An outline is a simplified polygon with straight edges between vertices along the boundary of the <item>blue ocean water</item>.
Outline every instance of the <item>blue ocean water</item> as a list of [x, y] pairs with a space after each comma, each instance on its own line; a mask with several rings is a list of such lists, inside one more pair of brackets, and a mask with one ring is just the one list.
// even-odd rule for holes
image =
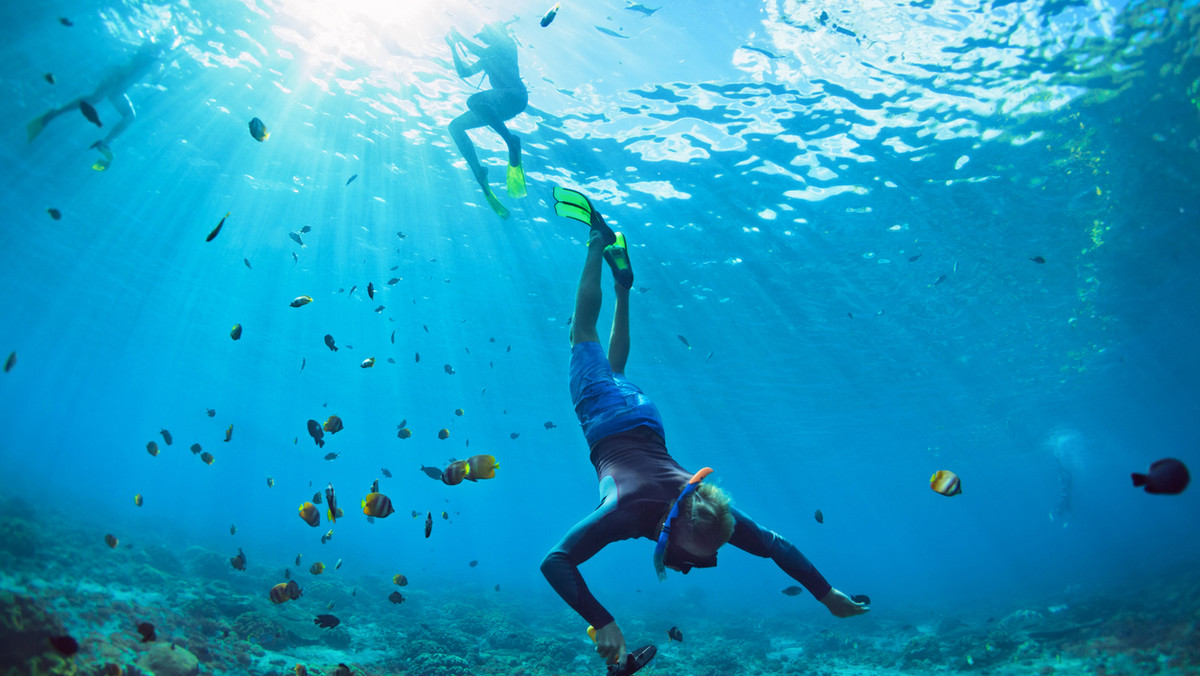
[[[686, 468], [711, 467], [738, 507], [794, 542], [838, 590], [872, 597], [870, 615], [838, 621], [810, 597], [779, 594], [793, 582], [770, 562], [723, 549], [719, 568], [656, 581], [648, 541], [614, 543], [581, 570], [636, 646], [679, 624], [690, 638], [659, 658], [658, 673], [708, 673], [682, 653], [702, 641], [751, 642], [746, 617], [781, 618], [776, 643], [831, 630], [856, 642], [905, 626], [1066, 609], [1100, 597], [1111, 604], [1073, 619], [1078, 625], [1139, 610], [1170, 625], [1168, 592], [1196, 598], [1198, 494], [1146, 495], [1128, 477], [1167, 456], [1198, 468], [1200, 263], [1200, 9], [1195, 2], [763, 2], [563, 3], [553, 24], [538, 26], [548, 2], [205, 0], [174, 3], [100, 2], [7, 3], [0, 11], [5, 57], [0, 244], [1, 353], [17, 359], [0, 383], [7, 423], [0, 447], [0, 491], [40, 546], [8, 557], [0, 588], [26, 594], [83, 586], [140, 593], [146, 566], [162, 571], [156, 606], [168, 617], [172, 599], [251, 594], [271, 614], [266, 594], [287, 569], [312, 590], [286, 612], [318, 614], [332, 597], [354, 642], [323, 660], [374, 673], [423, 673], [385, 662], [395, 638], [436, 614], [509, 613], [552, 622], [581, 655], [543, 673], [602, 673], [577, 618], [546, 584], [537, 567], [555, 541], [596, 505], [596, 479], [567, 394], [568, 329], [587, 229], [552, 212], [554, 184], [580, 188], [627, 238], [636, 275], [629, 374], [663, 411], [669, 449]], [[505, 145], [489, 130], [471, 132], [510, 220], [492, 213], [445, 129], [483, 82], [457, 78], [443, 37], [453, 26], [470, 35], [488, 21], [510, 19], [531, 104], [509, 125], [523, 140], [529, 197], [504, 194]], [[112, 167], [96, 172], [94, 143], [120, 119], [110, 101], [97, 104], [101, 130], [72, 110], [28, 142], [26, 124], [94, 88], [151, 38], [171, 47], [160, 68], [126, 90], [138, 117], [112, 144]], [[447, 487], [418, 470], [481, 452], [498, 458], [496, 479]], [[329, 542], [295, 516], [297, 506], [332, 482], [346, 511]], [[192, 562], [241, 548], [251, 564], [216, 590]], [[357, 506], [376, 477], [398, 513], [369, 525]], [[337, 414], [346, 427], [318, 450], [304, 424]], [[945, 468], [961, 476], [963, 494], [948, 499], [929, 490], [929, 475]], [[99, 631], [79, 604], [58, 610], [73, 635]], [[411, 600], [398, 608], [385, 600], [394, 573], [410, 577]], [[138, 551], [170, 552], [184, 562], [177, 572]], [[743, 673], [786, 673], [779, 656]], [[895, 666], [840, 655], [845, 669]], [[255, 116], [271, 131], [261, 144], [247, 130]], [[216, 457], [210, 467], [186, 449], [195, 442]], [[314, 580], [308, 564], [344, 565]], [[269, 645], [290, 659], [310, 647]]]

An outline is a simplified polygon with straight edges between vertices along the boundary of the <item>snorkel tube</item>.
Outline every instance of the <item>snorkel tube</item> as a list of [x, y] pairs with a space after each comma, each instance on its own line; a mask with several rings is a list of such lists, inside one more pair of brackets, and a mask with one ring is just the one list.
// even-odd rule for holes
[[693, 475], [674, 502], [668, 515], [664, 522], [662, 529], [658, 538], [653, 557], [654, 568], [660, 581], [666, 579], [665, 559], [672, 523], [678, 515], [680, 507], [684, 500], [696, 490], [703, 479], [713, 472], [712, 468], [704, 467]]

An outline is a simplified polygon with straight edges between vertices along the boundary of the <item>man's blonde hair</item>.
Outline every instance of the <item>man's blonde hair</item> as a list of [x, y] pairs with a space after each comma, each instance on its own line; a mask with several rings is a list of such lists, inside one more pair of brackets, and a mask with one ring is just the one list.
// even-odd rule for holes
[[731, 498], [725, 491], [710, 483], [701, 483], [687, 501], [685, 508], [686, 522], [690, 531], [689, 538], [695, 545], [710, 553], [715, 552], [728, 541], [734, 530], [735, 521], [730, 508]]

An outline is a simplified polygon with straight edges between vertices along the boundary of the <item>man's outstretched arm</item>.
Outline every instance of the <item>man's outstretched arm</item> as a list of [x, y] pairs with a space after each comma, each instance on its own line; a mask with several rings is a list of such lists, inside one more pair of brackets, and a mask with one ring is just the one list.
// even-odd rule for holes
[[843, 593], [833, 588], [809, 560], [790, 542], [775, 532], [762, 528], [740, 510], [732, 508], [736, 525], [728, 544], [760, 557], [772, 559], [783, 571], [802, 585], [838, 617], [846, 617], [867, 612], [870, 608], [865, 604], [860, 604], [853, 601]]

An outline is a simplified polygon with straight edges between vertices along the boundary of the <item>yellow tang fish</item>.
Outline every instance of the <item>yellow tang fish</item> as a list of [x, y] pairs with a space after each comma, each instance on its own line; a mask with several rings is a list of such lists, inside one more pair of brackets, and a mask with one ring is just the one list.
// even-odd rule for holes
[[320, 523], [320, 516], [319, 511], [313, 503], [309, 502], [303, 502], [299, 509], [299, 514], [302, 519], [312, 527], [317, 527]]
[[384, 518], [395, 512], [391, 500], [386, 495], [376, 492], [371, 492], [362, 501], [362, 508], [365, 515], [373, 517]]

